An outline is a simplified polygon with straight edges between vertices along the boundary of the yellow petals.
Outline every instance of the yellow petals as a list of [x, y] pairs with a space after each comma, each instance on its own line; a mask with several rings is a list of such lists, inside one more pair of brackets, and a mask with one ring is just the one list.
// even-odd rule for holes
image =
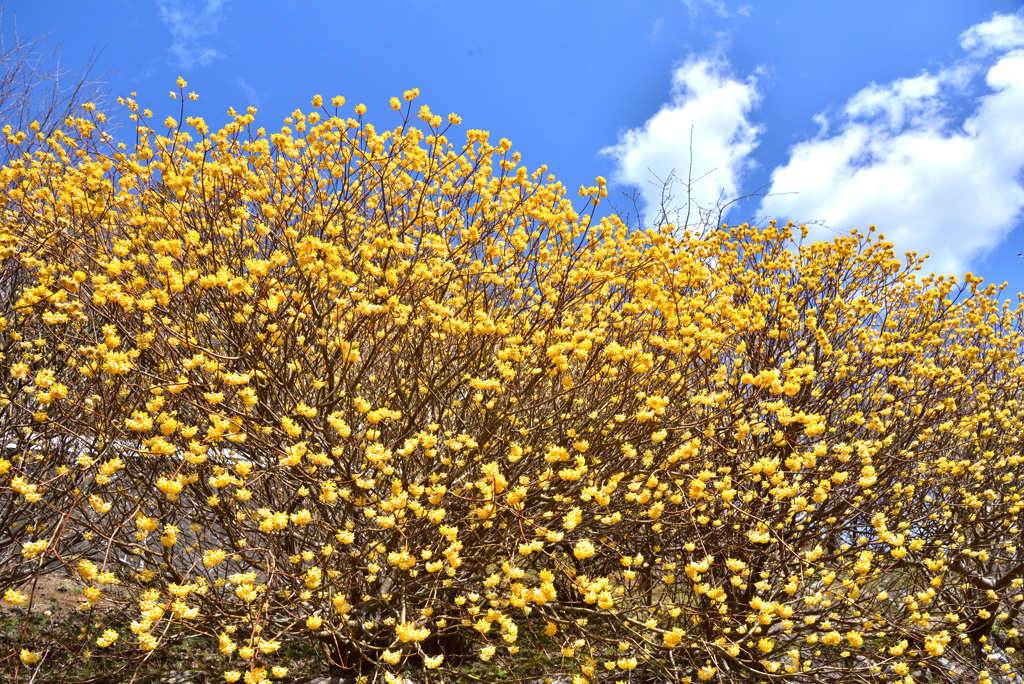
[[49, 547], [49, 541], [44, 539], [31, 542], [23, 542], [21, 553], [27, 560], [31, 560], [37, 557]]
[[230, 656], [237, 648], [236, 643], [226, 634], [222, 633], [218, 635], [219, 651], [226, 656]]
[[106, 648], [112, 645], [119, 637], [118, 633], [112, 629], [106, 629], [101, 636], [96, 639], [96, 644], [102, 648]]
[[89, 581], [96, 579], [98, 572], [96, 565], [87, 559], [83, 559], [78, 562], [77, 571], [78, 573], [84, 580]]
[[217, 565], [225, 559], [226, 553], [221, 549], [213, 549], [204, 552], [203, 558], [203, 562], [206, 567], [213, 567]]
[[430, 630], [426, 627], [421, 628], [410, 622], [403, 622], [395, 628], [396, 634], [402, 642], [408, 642], [412, 641], [416, 642], [425, 640], [430, 635]]
[[573, 549], [573, 555], [580, 560], [592, 557], [596, 554], [593, 544], [588, 540], [585, 539], [578, 542]]
[[3, 599], [5, 602], [12, 606], [19, 606], [23, 604], [28, 600], [28, 596], [25, 594], [12, 588], [8, 588], [5, 593]]

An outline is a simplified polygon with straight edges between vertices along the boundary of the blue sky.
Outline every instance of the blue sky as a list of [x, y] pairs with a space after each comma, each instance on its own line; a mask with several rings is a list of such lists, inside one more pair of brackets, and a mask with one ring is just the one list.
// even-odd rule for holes
[[771, 183], [773, 196], [734, 203], [725, 219], [732, 223], [765, 217], [819, 223], [815, 237], [874, 224], [903, 251], [931, 252], [927, 270], [960, 273], [968, 269], [1017, 293], [1024, 287], [1024, 137], [1024, 15], [1019, 2], [912, 0], [734, 2], [730, 0], [681, 0], [557, 2], [415, 1], [380, 0], [374, 3], [314, 0], [281, 3], [235, 0], [6, 0], [5, 31], [16, 14], [18, 32], [27, 37], [51, 29], [68, 67], [83, 63], [94, 46], [104, 47], [99, 67], [119, 69], [109, 82], [114, 95], [137, 91], [140, 102], [161, 117], [178, 111], [167, 95], [180, 74], [201, 97], [190, 109], [213, 126], [226, 122], [228, 107], [258, 106], [258, 124], [274, 128], [295, 108], [308, 109], [313, 94], [346, 96], [349, 107], [365, 102], [368, 120], [382, 127], [396, 120], [387, 100], [414, 86], [434, 112], [458, 112], [466, 129], [479, 128], [510, 139], [530, 168], [544, 164], [571, 189], [602, 175], [613, 181], [610, 198], [623, 210], [631, 205], [622, 195], [638, 190], [640, 208], [648, 218], [659, 197], [656, 176], [704, 176], [693, 188], [694, 201], [703, 206], [751, 193]]

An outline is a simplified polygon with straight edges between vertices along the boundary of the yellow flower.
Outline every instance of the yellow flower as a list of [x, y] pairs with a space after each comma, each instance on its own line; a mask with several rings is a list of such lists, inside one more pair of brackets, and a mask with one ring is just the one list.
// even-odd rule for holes
[[22, 542], [22, 554], [26, 559], [31, 560], [35, 558], [47, 549], [49, 545], [48, 540], [40, 540], [33, 542]]
[[345, 595], [340, 592], [336, 592], [332, 598], [332, 604], [337, 612], [344, 615], [346, 613], [351, 609], [351, 605], [349, 604]]
[[731, 557], [726, 560], [725, 564], [730, 571], [738, 573], [745, 569], [746, 565], [743, 561]]
[[683, 629], [676, 627], [663, 635], [663, 639], [665, 646], [672, 648], [678, 645], [681, 641], [684, 634]]
[[762, 544], [770, 543], [773, 538], [767, 527], [763, 523], [759, 523], [755, 529], [748, 530], [747, 535], [751, 542]]
[[31, 651], [27, 649], [21, 649], [19, 656], [22, 663], [27, 666], [31, 666], [40, 661], [42, 657], [42, 653], [38, 651]]
[[222, 633], [218, 635], [219, 647], [220, 652], [229, 657], [237, 648], [236, 643], [226, 634]]
[[15, 606], [21, 605], [27, 601], [29, 596], [12, 588], [8, 588], [4, 595], [3, 600], [10, 605]]
[[403, 622], [396, 627], [396, 633], [402, 642], [416, 641], [414, 642], [422, 641], [428, 637], [430, 633], [429, 628], [420, 628], [411, 622]]
[[168, 548], [174, 546], [177, 542], [177, 536], [179, 532], [178, 527], [171, 525], [164, 525], [164, 532], [160, 538], [162, 545]]
[[261, 639], [258, 645], [259, 651], [264, 654], [272, 653], [278, 650], [281, 645], [279, 641], [266, 641]]
[[307, 570], [305, 580], [305, 585], [309, 588], [314, 589], [320, 586], [322, 579], [322, 574], [320, 568], [312, 567]]
[[102, 648], [110, 647], [118, 638], [118, 633], [112, 629], [106, 629], [101, 636], [95, 642]]
[[227, 553], [221, 549], [213, 549], [204, 552], [203, 558], [203, 562], [206, 567], [214, 567], [225, 559]]
[[235, 594], [244, 601], [251, 602], [258, 598], [259, 593], [252, 585], [246, 584], [235, 587]]
[[582, 512], [580, 508], [575, 507], [567, 513], [563, 518], [563, 526], [568, 530], [572, 530], [582, 522]]
[[596, 552], [592, 544], [589, 540], [585, 539], [577, 543], [573, 550], [573, 555], [578, 559], [582, 560], [594, 556]]
[[925, 636], [925, 647], [930, 656], [938, 656], [943, 654], [946, 646], [950, 639], [948, 632], [942, 631], [937, 633], [932, 634]]

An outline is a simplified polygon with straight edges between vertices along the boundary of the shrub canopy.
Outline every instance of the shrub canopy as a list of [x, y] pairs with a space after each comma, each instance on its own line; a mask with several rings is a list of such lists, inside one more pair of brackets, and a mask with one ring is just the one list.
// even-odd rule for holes
[[[27, 680], [37, 668], [56, 679], [84, 649], [129, 673], [139, 658], [194, 634], [217, 639], [228, 680], [259, 681], [286, 666], [277, 650], [294, 638], [318, 641], [332, 666], [394, 681], [404, 666], [455, 670], [478, 659], [514, 672], [524, 650], [549, 654], [548, 666], [588, 679], [635, 670], [679, 680], [867, 681], [982, 671], [991, 634], [1015, 639], [1024, 575], [1021, 535], [1021, 314], [974, 278], [921, 277], [917, 255], [896, 259], [890, 244], [868, 232], [815, 243], [794, 226], [727, 226], [698, 235], [670, 225], [644, 231], [595, 213], [606, 184], [580, 189], [579, 210], [545, 168], [527, 171], [508, 141], [470, 130], [463, 145], [448, 139], [459, 120], [393, 101], [400, 123], [381, 131], [317, 97], [310, 112], [295, 111], [278, 134], [254, 128], [252, 110], [215, 132], [185, 113], [161, 126], [129, 99], [136, 143], [115, 143], [98, 114], [76, 119], [0, 171], [2, 266], [0, 523], [0, 593], [32, 614], [35, 580], [68, 569], [83, 582], [83, 607], [95, 615], [82, 642], [42, 648], [27, 638], [4, 656], [6, 671]], [[8, 132], [13, 146], [33, 134]]]

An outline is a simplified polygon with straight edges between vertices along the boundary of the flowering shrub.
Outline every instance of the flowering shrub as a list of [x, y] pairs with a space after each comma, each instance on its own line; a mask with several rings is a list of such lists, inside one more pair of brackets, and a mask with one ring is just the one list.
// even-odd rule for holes
[[[924, 670], [949, 657], [972, 665], [996, 623], [1012, 630], [1023, 595], [1019, 524], [1021, 316], [974, 280], [918, 276], [921, 259], [896, 260], [889, 244], [868, 234], [809, 244], [790, 227], [733, 226], [695, 237], [672, 227], [632, 231], [616, 217], [594, 218], [606, 184], [580, 189], [580, 210], [545, 169], [525, 170], [509, 142], [468, 130], [465, 145], [448, 139], [460, 120], [414, 109], [409, 91], [396, 128], [378, 131], [338, 98], [292, 115], [278, 134], [253, 128], [253, 110], [216, 132], [184, 113], [161, 124], [125, 99], [136, 127], [135, 146], [114, 142], [99, 115], [78, 118], [0, 171], [2, 194], [2, 433], [8, 446], [0, 464], [0, 588], [7, 602], [33, 610], [33, 581], [62, 568], [83, 581], [83, 605], [97, 616], [81, 643], [61, 647], [130, 663], [185, 633], [216, 638], [228, 682], [286, 675], [280, 646], [294, 638], [318, 641], [332, 666], [394, 681], [408, 666], [443, 671], [476, 659], [514, 670], [520, 644], [553, 650], [580, 681], [636, 669], [681, 680], [783, 678], [812, 682], [837, 671], [858, 682]], [[14, 677], [61, 664], [34, 643], [19, 643], [4, 663]], [[32, 134], [8, 132], [11, 146]]]

